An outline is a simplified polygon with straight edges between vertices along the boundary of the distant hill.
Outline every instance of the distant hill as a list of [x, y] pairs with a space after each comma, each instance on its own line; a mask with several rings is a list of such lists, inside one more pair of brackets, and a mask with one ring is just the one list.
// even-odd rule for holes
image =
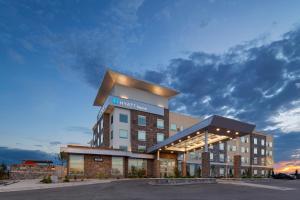
[[60, 163], [59, 162], [57, 158], [57, 154], [52, 154], [38, 150], [28, 150], [13, 148], [4, 147], [0, 147], [0, 163], [4, 163], [8, 165], [21, 163], [23, 159], [24, 160], [51, 160], [56, 164]]

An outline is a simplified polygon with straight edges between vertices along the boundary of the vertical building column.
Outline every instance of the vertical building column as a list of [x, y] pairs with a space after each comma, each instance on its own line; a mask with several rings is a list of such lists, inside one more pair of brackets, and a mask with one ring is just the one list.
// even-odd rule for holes
[[127, 178], [128, 178], [128, 157], [124, 157], [124, 177]]
[[183, 159], [181, 163], [182, 175], [183, 177], [187, 176], [187, 167], [186, 169], [187, 165], [186, 167], [187, 154], [185, 151], [183, 154]]
[[208, 151], [208, 132], [209, 131], [205, 130], [204, 137], [204, 144], [205, 142], [204, 148], [204, 152], [202, 152], [202, 166], [201, 175], [203, 178], [207, 178], [210, 177], [210, 153]]
[[236, 155], [234, 155], [234, 178], [240, 178], [241, 176], [241, 155], [240, 151], [241, 153], [240, 146], [240, 139], [238, 136], [236, 139], [236, 144], [237, 148]]
[[240, 178], [241, 176], [241, 155], [234, 155], [234, 178]]
[[154, 178], [160, 178], [160, 151], [158, 150], [156, 155], [156, 159], [155, 157], [153, 164], [154, 165], [153, 168], [153, 174]]

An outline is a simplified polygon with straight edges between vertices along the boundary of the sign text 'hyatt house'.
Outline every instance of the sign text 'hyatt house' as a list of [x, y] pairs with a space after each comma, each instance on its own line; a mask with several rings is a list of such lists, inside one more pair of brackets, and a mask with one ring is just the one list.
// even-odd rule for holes
[[124, 108], [136, 110], [146, 112], [155, 114], [163, 116], [164, 114], [164, 108], [145, 103], [130, 99], [126, 99], [114, 96], [109, 96], [105, 102], [103, 106], [98, 115], [98, 119], [100, 119], [101, 116], [108, 106], [111, 105]]

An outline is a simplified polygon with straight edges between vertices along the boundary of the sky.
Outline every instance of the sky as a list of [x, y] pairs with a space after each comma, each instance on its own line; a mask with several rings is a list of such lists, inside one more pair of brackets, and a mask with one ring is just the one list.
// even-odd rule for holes
[[59, 153], [59, 147], [70, 143], [86, 145], [91, 138], [91, 128], [95, 122], [99, 108], [92, 105], [103, 75], [108, 68], [177, 89], [182, 93], [172, 100], [170, 104], [171, 110], [199, 117], [204, 117], [217, 114], [257, 124], [256, 129], [268, 132], [274, 136], [275, 161], [285, 163], [299, 163], [300, 155], [300, 1], [266, 0], [261, 1], [219, 0], [169, 0], [140, 0], [120, 1], [88, 0], [60, 1], [0, 0], [0, 161], [9, 159], [20, 160], [22, 153], [43, 156], [49, 153]]

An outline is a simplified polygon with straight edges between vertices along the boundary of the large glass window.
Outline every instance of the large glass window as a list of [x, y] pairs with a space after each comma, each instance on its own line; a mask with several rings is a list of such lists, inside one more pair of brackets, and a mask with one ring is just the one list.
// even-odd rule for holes
[[164, 120], [160, 119], [157, 119], [157, 128], [164, 129]]
[[224, 176], [225, 172], [224, 168], [219, 168], [219, 172], [220, 176]]
[[143, 159], [128, 159], [128, 174], [133, 176], [146, 175], [147, 163], [147, 161]]
[[138, 115], [138, 125], [141, 126], [146, 126], [146, 116]]
[[84, 174], [84, 156], [82, 155], [70, 155], [69, 158], [69, 173], [72, 174], [76, 175], [80, 175]]
[[175, 160], [173, 159], [168, 159], [160, 158], [160, 176], [163, 177], [167, 177], [174, 176], [175, 162]]
[[141, 141], [146, 141], [146, 133], [147, 132], [140, 130], [138, 132], [138, 140]]
[[122, 176], [123, 174], [124, 167], [123, 162], [123, 158], [121, 157], [112, 157], [112, 175], [115, 176]]
[[119, 132], [119, 137], [124, 139], [128, 139], [128, 130], [120, 129]]
[[119, 116], [119, 121], [123, 123], [128, 123], [128, 115], [126, 114], [122, 114], [122, 112]]
[[164, 134], [162, 133], [157, 133], [157, 142], [161, 142], [164, 141]]
[[170, 130], [175, 131], [177, 131], [177, 125], [173, 123], [171, 123]]

